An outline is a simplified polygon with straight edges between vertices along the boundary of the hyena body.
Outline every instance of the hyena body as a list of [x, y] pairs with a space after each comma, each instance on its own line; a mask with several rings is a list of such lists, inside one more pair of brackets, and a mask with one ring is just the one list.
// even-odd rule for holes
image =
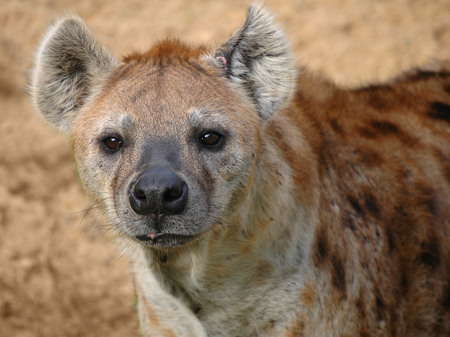
[[38, 52], [31, 87], [33, 102], [44, 116], [70, 136], [81, 181], [94, 201], [101, 205], [111, 226], [119, 233], [119, 240], [126, 246], [132, 261], [142, 332], [147, 336], [449, 336], [450, 330], [449, 242], [450, 238], [450, 66], [438, 63], [426, 70], [413, 71], [386, 84], [346, 91], [304, 70], [297, 73], [284, 36], [262, 9], [252, 7], [242, 28], [212, 56], [206, 48], [192, 49], [177, 41], [163, 41], [144, 54], [133, 54], [118, 63], [92, 36], [79, 18], [69, 17], [58, 21], [47, 33]]

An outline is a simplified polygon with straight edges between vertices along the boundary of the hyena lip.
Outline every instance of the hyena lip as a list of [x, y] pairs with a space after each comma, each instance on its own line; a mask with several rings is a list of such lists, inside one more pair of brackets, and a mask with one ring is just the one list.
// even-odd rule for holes
[[135, 236], [136, 239], [149, 245], [156, 247], [162, 247], [166, 248], [180, 246], [186, 244], [194, 239], [198, 237], [198, 235], [183, 235], [177, 234], [155, 233], [150, 233], [146, 235], [141, 235]]

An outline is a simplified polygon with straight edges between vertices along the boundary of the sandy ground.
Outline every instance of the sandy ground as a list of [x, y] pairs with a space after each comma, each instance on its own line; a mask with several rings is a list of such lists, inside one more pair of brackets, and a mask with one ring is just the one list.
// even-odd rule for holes
[[[249, 1], [168, 0], [164, 1], [148, 0], [121, 1], [117, 0], [66, 0], [0, 0], [0, 259], [0, 336], [138, 336], [138, 325], [133, 303], [133, 291], [127, 260], [121, 258], [94, 212], [88, 212], [90, 205], [78, 184], [68, 142], [61, 134], [34, 115], [25, 90], [34, 50], [47, 26], [58, 13], [75, 12], [82, 16], [100, 39], [119, 57], [133, 50], [144, 50], [157, 40], [167, 35], [176, 36], [191, 42], [201, 42], [217, 45], [240, 24], [244, 17]], [[287, 32], [300, 63], [323, 73], [342, 85], [351, 86], [382, 81], [412, 66], [423, 64], [433, 58], [450, 58], [450, 0], [304, 0], [300, 1], [278, 0], [265, 2], [277, 15]]]

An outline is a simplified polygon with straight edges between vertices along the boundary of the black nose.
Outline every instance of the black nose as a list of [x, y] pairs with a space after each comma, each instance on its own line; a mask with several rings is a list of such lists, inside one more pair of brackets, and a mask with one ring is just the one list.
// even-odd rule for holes
[[149, 215], [153, 214], [164, 215], [178, 214], [182, 212], [186, 206], [188, 195], [188, 189], [186, 183], [176, 174], [170, 168], [153, 168], [141, 174], [135, 184], [131, 186], [129, 196], [131, 207], [136, 214], [143, 215]]

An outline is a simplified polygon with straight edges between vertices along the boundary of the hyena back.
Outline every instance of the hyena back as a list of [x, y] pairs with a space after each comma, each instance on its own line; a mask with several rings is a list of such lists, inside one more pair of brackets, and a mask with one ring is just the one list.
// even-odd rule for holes
[[79, 175], [87, 192], [102, 208], [119, 241], [127, 248], [133, 268], [141, 328], [145, 336], [448, 336], [450, 332], [450, 123], [450, 64], [432, 64], [426, 69], [411, 71], [385, 84], [349, 90], [341, 89], [304, 69], [297, 71], [284, 35], [262, 8], [252, 6], [242, 27], [213, 54], [206, 47], [192, 48], [176, 40], [164, 40], [144, 54], [134, 53], [119, 62], [96, 40], [79, 17], [71, 16], [58, 20], [46, 34], [37, 54], [30, 90], [36, 110], [70, 137]]

